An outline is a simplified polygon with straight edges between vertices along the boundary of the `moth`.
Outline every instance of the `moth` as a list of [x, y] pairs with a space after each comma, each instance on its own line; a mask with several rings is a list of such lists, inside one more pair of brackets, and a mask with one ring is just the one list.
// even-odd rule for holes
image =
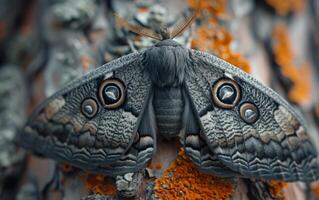
[[279, 95], [244, 72], [228, 63], [212, 55], [185, 47], [171, 39], [179, 34], [195, 19], [193, 15], [174, 31], [170, 32], [163, 29], [157, 32], [137, 28], [130, 24], [124, 23], [129, 29], [159, 40], [157, 44], [143, 51], [133, 53], [112, 61], [68, 85], [41, 104], [29, 119], [20, 138], [22, 146], [57, 161], [66, 162], [83, 169], [112, 176], [138, 171], [143, 169], [156, 150], [156, 141], [158, 137], [171, 138], [179, 137], [190, 160], [203, 172], [223, 177], [231, 177], [236, 176], [261, 179], [275, 179], [287, 181], [312, 181], [319, 178], [317, 152], [308, 135], [304, 119]]

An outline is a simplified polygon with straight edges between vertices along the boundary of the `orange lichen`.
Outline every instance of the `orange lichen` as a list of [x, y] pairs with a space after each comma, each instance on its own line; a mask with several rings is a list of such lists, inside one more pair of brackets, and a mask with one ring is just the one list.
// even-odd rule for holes
[[145, 13], [149, 11], [149, 8], [146, 6], [140, 6], [138, 9], [138, 13]]
[[116, 196], [117, 192], [116, 186], [114, 180], [112, 180], [112, 179], [102, 175], [88, 174], [85, 184], [87, 189], [92, 193], [95, 194], [112, 196]]
[[[227, 16], [227, 8], [228, 0], [214, 0], [212, 1], [200, 1], [201, 19], [203, 21], [203, 25], [197, 28], [194, 35], [191, 45], [192, 48], [212, 53], [221, 58], [236, 66], [250, 74], [251, 68], [247, 60], [238, 53], [234, 52], [231, 47], [233, 40], [231, 33], [225, 28], [219, 26], [218, 22], [218, 17]], [[188, 3], [191, 8], [195, 8], [199, 0], [188, 0]]]
[[86, 55], [82, 55], [81, 57], [80, 55], [80, 62], [82, 66], [82, 68], [84, 72], [88, 72], [89, 69], [93, 62], [91, 58], [90, 57]]
[[162, 169], [163, 166], [162, 163], [152, 163], [147, 167], [150, 169], [154, 169], [158, 170]]
[[315, 116], [319, 119], [319, 103], [318, 101], [315, 107], [315, 111], [314, 109], [315, 112]]
[[231, 180], [215, 177], [204, 173], [200, 173], [188, 158], [185, 154], [184, 150], [180, 150], [180, 151], [175, 161], [165, 171], [162, 177], [155, 180], [155, 188], [154, 186], [155, 195], [158, 199], [163, 200], [179, 199], [188, 200], [215, 199], [230, 199], [234, 191], [233, 185]]
[[287, 186], [287, 183], [282, 181], [278, 181], [272, 180], [273, 181], [269, 181], [269, 188], [268, 186], [271, 195], [273, 198], [281, 200], [285, 200], [285, 197], [284, 190]]
[[[206, 12], [214, 16], [221, 16], [225, 15], [226, 10], [227, 6], [227, 0], [215, 0], [209, 1], [193, 0], [188, 0], [188, 3], [191, 8], [195, 8], [198, 4], [199, 3], [200, 3], [200, 9], [202, 12]], [[197, 1], [201, 1], [199, 2]]]
[[20, 33], [24, 36], [28, 36], [32, 34], [33, 29], [32, 28], [36, 14], [38, 8], [37, 7], [37, 0], [31, 0], [28, 4], [28, 5], [25, 10], [26, 12], [24, 14], [22, 25], [20, 29]]
[[314, 182], [311, 187], [312, 191], [313, 194], [316, 199], [319, 199], [319, 182]]
[[27, 111], [26, 111], [28, 115], [31, 115], [34, 110], [46, 97], [44, 93], [45, 89], [44, 78], [43, 73], [39, 73], [34, 77], [33, 84], [34, 90], [33, 88], [34, 93], [32, 95], [31, 99], [30, 99], [27, 107]]
[[308, 102], [311, 98], [311, 68], [309, 64], [305, 63], [298, 68], [294, 63], [294, 57], [290, 43], [289, 37], [286, 26], [282, 24], [278, 24], [274, 29], [272, 35], [274, 42], [273, 48], [273, 52], [275, 57], [275, 61], [280, 68], [283, 75], [291, 80], [292, 84], [292, 88], [288, 93], [288, 98], [292, 101], [299, 104], [303, 104]]
[[306, 0], [286, 0], [282, 1], [274, 0], [265, 0], [266, 3], [270, 6], [275, 9], [276, 13], [277, 13], [280, 15], [284, 16], [291, 12], [296, 13], [298, 13], [304, 10], [306, 4]]
[[0, 20], [0, 41], [6, 36], [7, 32], [7, 25], [5, 21], [4, 20]]
[[211, 52], [217, 56], [225, 60], [250, 74], [251, 68], [247, 60], [238, 53], [232, 51], [231, 46], [233, 40], [232, 36], [230, 32], [224, 28], [217, 26], [215, 20], [211, 20], [207, 22], [209, 23], [204, 25], [197, 28], [196, 33], [192, 42], [191, 47], [202, 51]]
[[70, 173], [70, 172], [74, 171], [74, 167], [72, 165], [68, 164], [63, 164], [61, 168], [62, 172], [66, 173]]

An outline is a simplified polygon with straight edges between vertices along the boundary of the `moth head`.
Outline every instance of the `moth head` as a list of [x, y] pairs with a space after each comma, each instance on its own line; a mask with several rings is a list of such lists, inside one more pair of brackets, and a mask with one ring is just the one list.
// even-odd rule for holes
[[162, 12], [157, 13], [153, 10], [151, 10], [151, 11], [156, 19], [155, 21], [158, 21], [157, 17], [161, 19], [158, 23], [158, 26], [154, 26], [155, 30], [150, 29], [142, 26], [130, 23], [123, 18], [115, 14], [115, 20], [117, 25], [133, 32], [139, 35], [145, 36], [157, 40], [161, 41], [163, 40], [172, 39], [180, 35], [189, 27], [190, 27], [196, 18], [200, 11], [200, 0], [197, 0], [197, 4], [196, 7], [189, 16], [186, 17], [178, 23], [176, 24], [171, 28], [162, 25], [160, 21], [164, 19], [162, 19], [164, 17]]

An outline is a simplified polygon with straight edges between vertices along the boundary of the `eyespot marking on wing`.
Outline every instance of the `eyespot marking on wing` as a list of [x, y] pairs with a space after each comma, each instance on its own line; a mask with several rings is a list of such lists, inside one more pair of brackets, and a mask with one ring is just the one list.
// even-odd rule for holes
[[98, 109], [98, 105], [95, 99], [89, 98], [88, 98], [84, 100], [81, 105], [81, 111], [84, 116], [90, 119], [91, 118], [93, 118], [97, 113]]
[[248, 102], [244, 102], [246, 103], [241, 104], [239, 110], [241, 119], [245, 121], [246, 123], [251, 124], [255, 123], [258, 119], [259, 117], [259, 113], [258, 109], [255, 104]]
[[98, 92], [99, 93], [99, 97], [103, 106], [108, 109], [114, 109], [118, 108], [123, 105], [123, 104], [125, 100], [125, 87], [121, 80], [115, 79], [107, 79], [100, 84]]
[[230, 109], [236, 106], [240, 100], [241, 96], [241, 90], [239, 85], [233, 80], [225, 78], [216, 81], [213, 86], [212, 89], [212, 98], [214, 103], [219, 107], [225, 109]]

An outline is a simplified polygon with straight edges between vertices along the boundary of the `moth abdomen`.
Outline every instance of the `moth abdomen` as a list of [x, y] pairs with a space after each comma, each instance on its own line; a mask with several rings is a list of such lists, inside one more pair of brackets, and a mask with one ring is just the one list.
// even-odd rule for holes
[[154, 107], [157, 125], [159, 134], [166, 138], [170, 138], [178, 135], [181, 129], [182, 125], [182, 115], [184, 106], [184, 102], [182, 94], [180, 87], [173, 87], [169, 88], [156, 88], [154, 95]]

